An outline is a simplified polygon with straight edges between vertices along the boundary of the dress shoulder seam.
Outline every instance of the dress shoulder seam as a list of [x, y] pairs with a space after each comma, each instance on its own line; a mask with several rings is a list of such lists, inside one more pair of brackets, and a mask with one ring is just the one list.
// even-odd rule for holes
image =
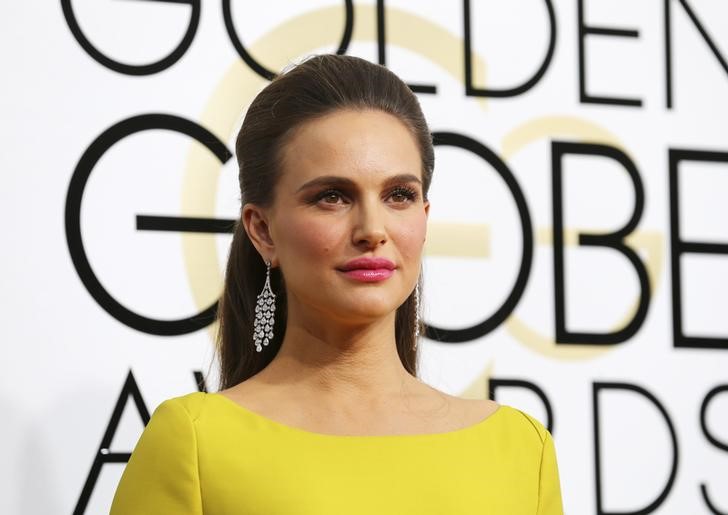
[[537, 500], [536, 513], [541, 513], [543, 470], [544, 454], [546, 450], [547, 439], [549, 438], [549, 430], [537, 420], [523, 411], [516, 409], [529, 423], [537, 433], [541, 446], [541, 450], [539, 458], [538, 473]]
[[546, 437], [546, 429], [537, 421], [532, 417], [519, 409], [515, 408], [515, 410], [523, 416], [529, 423], [536, 433], [538, 437], [541, 444], [544, 444]]
[[170, 399], [176, 403], [180, 404], [191, 421], [194, 425], [198, 421], [204, 408], [206, 397], [204, 392], [195, 392]]
[[[199, 447], [196, 422], [199, 418], [206, 398], [204, 392], [194, 392], [189, 394], [184, 395], [170, 399], [165, 402], [172, 402], [179, 405], [184, 412], [190, 422], [194, 448], [195, 464], [197, 471], [197, 483], [199, 498], [199, 505], [200, 513], [203, 513], [203, 508], [202, 501], [203, 497], [202, 490], [202, 484], [200, 472]], [[192, 413], [188, 407], [192, 403], [195, 413]]]

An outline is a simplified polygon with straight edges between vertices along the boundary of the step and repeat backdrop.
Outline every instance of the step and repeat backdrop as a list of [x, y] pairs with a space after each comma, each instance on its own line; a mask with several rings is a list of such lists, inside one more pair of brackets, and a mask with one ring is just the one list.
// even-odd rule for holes
[[728, 3], [715, 0], [319, 1], [61, 0], [5, 3], [0, 17], [2, 182], [2, 291], [0, 512], [10, 514], [107, 513], [125, 463], [151, 413], [162, 400], [201, 389], [216, 390], [212, 320], [239, 200], [233, 142], [247, 104], [286, 64], [320, 52], [347, 53], [389, 66], [415, 90], [435, 135], [436, 155], [424, 272], [423, 304], [428, 328], [421, 346], [422, 380], [449, 393], [471, 398], [492, 398], [532, 413], [551, 429], [557, 446], [566, 514], [728, 514]]

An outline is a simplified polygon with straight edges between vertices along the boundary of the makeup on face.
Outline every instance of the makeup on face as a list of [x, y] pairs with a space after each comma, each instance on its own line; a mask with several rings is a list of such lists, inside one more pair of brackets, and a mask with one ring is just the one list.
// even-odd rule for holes
[[298, 311], [309, 311], [314, 307], [320, 312], [336, 313], [338, 317], [353, 316], [369, 317], [382, 316], [397, 308], [411, 292], [419, 273], [429, 203], [424, 196], [419, 148], [407, 127], [392, 115], [376, 111], [342, 111], [308, 122], [299, 128], [285, 146], [271, 230], [281, 268], [286, 271], [286, 284], [296, 302]]
[[343, 272], [343, 274], [352, 279], [363, 282], [378, 282], [389, 278], [394, 272], [394, 270], [386, 269], [357, 269]]
[[394, 272], [397, 266], [391, 261], [382, 257], [364, 257], [351, 260], [338, 269], [341, 272], [352, 279], [363, 282], [375, 282], [382, 281], [390, 277]]

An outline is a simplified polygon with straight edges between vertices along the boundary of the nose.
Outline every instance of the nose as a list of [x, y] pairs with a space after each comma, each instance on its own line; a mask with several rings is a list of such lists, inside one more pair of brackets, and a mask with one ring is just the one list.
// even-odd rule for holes
[[379, 199], [373, 200], [363, 200], [358, 203], [355, 216], [355, 223], [352, 236], [353, 242], [357, 247], [374, 248], [387, 242], [387, 233], [385, 228], [383, 208], [380, 204]]

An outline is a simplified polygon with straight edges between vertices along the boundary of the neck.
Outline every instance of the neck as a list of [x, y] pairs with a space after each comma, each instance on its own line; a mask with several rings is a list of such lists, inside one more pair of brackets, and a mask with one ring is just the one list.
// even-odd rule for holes
[[294, 387], [298, 393], [312, 394], [326, 402], [349, 402], [354, 399], [369, 403], [389, 403], [393, 397], [403, 398], [418, 379], [412, 376], [404, 367], [397, 352], [394, 325], [396, 313], [368, 323], [340, 323], [305, 314], [294, 308], [289, 309], [285, 336], [279, 352], [267, 367], [259, 373], [259, 378], [270, 384]]

